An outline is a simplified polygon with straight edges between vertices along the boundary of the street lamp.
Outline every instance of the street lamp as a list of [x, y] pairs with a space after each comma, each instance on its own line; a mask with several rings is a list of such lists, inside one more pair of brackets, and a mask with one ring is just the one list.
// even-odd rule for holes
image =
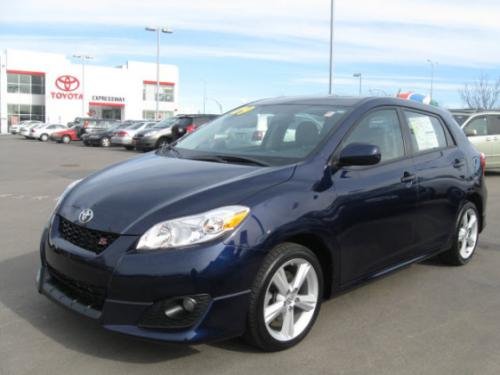
[[333, 53], [334, 31], [334, 27], [335, 5], [335, 0], [331, 0], [330, 9], [330, 44], [329, 65], [329, 95], [333, 95], [333, 68], [334, 70], [333, 63]]
[[160, 81], [159, 77], [160, 73], [160, 64], [159, 60], [160, 52], [160, 33], [164, 33], [169, 34], [173, 33], [173, 31], [167, 27], [161, 26], [157, 26], [155, 27], [146, 27], [145, 30], [147, 31], [156, 32], [157, 45], [156, 64], [156, 83], [155, 96], [156, 102], [155, 119], [158, 120], [159, 118], [159, 91]]
[[82, 88], [82, 117], [86, 117], [85, 112], [85, 66], [85, 62], [93, 59], [93, 56], [85, 55], [79, 55], [73, 54], [73, 58], [80, 60], [82, 69], [82, 80], [81, 84]]
[[439, 65], [438, 64], [438, 62], [433, 61], [429, 59], [427, 59], [427, 62], [430, 64], [431, 68], [431, 73], [430, 92], [430, 98], [432, 102], [433, 96], [433, 92], [434, 78], [434, 74], [435, 66]]
[[359, 78], [359, 96], [362, 96], [362, 73], [354, 73], [353, 76], [355, 78]]

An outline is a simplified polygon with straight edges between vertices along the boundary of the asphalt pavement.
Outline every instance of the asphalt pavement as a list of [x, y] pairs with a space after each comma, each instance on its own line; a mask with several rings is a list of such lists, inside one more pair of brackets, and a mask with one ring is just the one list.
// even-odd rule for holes
[[84, 147], [78, 143], [66, 145], [26, 140], [16, 136], [0, 136], [0, 374], [107, 374], [239, 374], [482, 374], [500, 375], [500, 173], [487, 174], [489, 192], [487, 229], [481, 236], [477, 254], [466, 267], [449, 267], [433, 262], [415, 265], [324, 303], [315, 327], [302, 343], [287, 351], [269, 354], [257, 351], [237, 339], [209, 345], [188, 346], [151, 343], [107, 332], [91, 321], [63, 309], [37, 293], [34, 280], [39, 261], [38, 254], [39, 237], [58, 196], [69, 183], [113, 163], [140, 155], [120, 148], [106, 149]]

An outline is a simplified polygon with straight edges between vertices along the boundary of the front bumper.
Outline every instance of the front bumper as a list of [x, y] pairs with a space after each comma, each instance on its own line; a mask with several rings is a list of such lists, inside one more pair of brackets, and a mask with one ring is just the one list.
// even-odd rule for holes
[[[175, 342], [200, 343], [240, 336], [245, 330], [251, 283], [256, 271], [256, 262], [244, 260], [249, 257], [249, 251], [221, 243], [203, 248], [154, 252], [142, 255], [130, 250], [137, 240], [136, 236], [122, 236], [98, 256], [63, 240], [52, 229], [50, 244], [48, 230], [41, 240], [41, 267], [37, 278], [39, 291], [53, 301], [77, 313], [95, 320], [106, 329], [147, 339]], [[184, 328], [145, 328], [143, 323], [146, 315], [154, 305], [174, 297], [196, 295], [202, 293], [209, 296], [209, 301], [192, 325]], [[104, 303], [96, 304], [72, 292], [75, 285], [87, 293], [102, 293]], [[70, 288], [63, 283], [65, 279], [69, 280]]]

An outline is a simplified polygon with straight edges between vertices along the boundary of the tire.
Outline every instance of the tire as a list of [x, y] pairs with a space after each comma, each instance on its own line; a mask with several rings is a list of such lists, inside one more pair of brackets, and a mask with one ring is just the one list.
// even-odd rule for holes
[[[297, 344], [308, 334], [318, 315], [323, 294], [323, 276], [321, 267], [314, 253], [305, 247], [294, 243], [283, 243], [274, 248], [265, 258], [258, 272], [251, 290], [247, 327], [244, 338], [249, 343], [265, 351], [277, 351], [289, 348]], [[306, 271], [298, 290], [294, 285], [298, 270]], [[269, 312], [268, 322], [266, 324], [265, 311]], [[315, 298], [301, 299], [307, 295]], [[291, 322], [290, 326], [286, 322]]]
[[39, 141], [46, 142], [47, 142], [49, 138], [48, 134], [42, 134], [39, 139], [41, 140]]
[[455, 266], [461, 266], [466, 264], [470, 261], [474, 254], [477, 246], [479, 231], [479, 223], [480, 217], [476, 206], [471, 202], [467, 202], [460, 211], [456, 222], [452, 247], [448, 250], [440, 255], [442, 261], [447, 264]]
[[103, 147], [110, 147], [111, 143], [110, 144], [110, 139], [107, 137], [103, 137], [100, 142], [100, 145]]
[[165, 137], [163, 137], [159, 139], [158, 140], [156, 144], [155, 149], [157, 149], [162, 148], [164, 144], [168, 144], [169, 143], [169, 139]]
[[87, 141], [83, 141], [84, 146], [90, 146], [90, 143]]
[[71, 142], [71, 138], [67, 135], [63, 136], [61, 140], [63, 142], [61, 143], [68, 144]]
[[130, 151], [135, 149], [134, 148], [133, 146], [132, 146], [124, 146], [126, 150]]

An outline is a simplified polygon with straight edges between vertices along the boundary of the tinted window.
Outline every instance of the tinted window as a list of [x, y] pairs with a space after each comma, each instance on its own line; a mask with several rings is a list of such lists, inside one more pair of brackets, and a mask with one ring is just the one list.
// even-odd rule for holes
[[491, 135], [499, 135], [500, 133], [500, 115], [489, 115], [488, 118], [488, 134]]
[[472, 131], [475, 131], [475, 135], [478, 136], [484, 136], [488, 134], [488, 129], [487, 120], [486, 116], [483, 116], [475, 118], [474, 119], [470, 121], [468, 125], [465, 126], [464, 130], [470, 130], [472, 135]]
[[344, 142], [344, 145], [355, 143], [365, 143], [375, 145], [379, 147], [381, 154], [381, 161], [383, 162], [399, 158], [404, 156], [404, 144], [399, 119], [395, 110], [381, 110], [371, 113], [360, 122]]
[[447, 147], [447, 141], [445, 131], [441, 122], [436, 117], [420, 113], [408, 111], [404, 111], [410, 131], [410, 133], [413, 149], [417, 152]]

